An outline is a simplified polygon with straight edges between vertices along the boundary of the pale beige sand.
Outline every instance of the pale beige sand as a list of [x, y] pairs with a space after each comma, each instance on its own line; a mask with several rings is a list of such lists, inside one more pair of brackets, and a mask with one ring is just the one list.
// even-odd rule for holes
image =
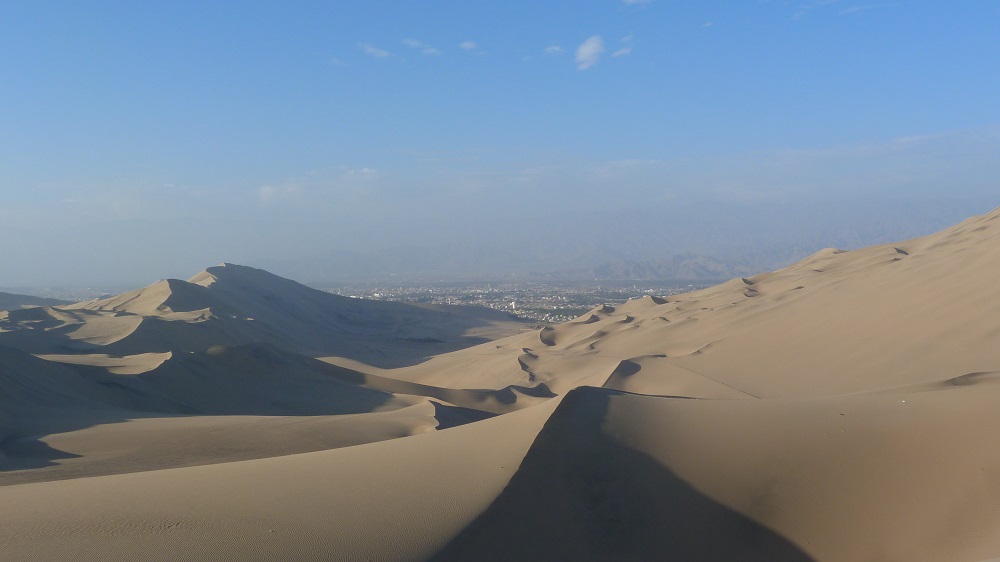
[[114, 356], [106, 354], [37, 354], [39, 358], [58, 363], [99, 367], [105, 368], [110, 373], [122, 375], [133, 375], [145, 373], [155, 369], [172, 357], [171, 351], [161, 353], [145, 353], [128, 356]]
[[632, 450], [649, 456], [702, 494], [772, 530], [819, 560], [980, 560], [1000, 553], [1000, 444], [995, 435], [1000, 423], [1000, 387], [993, 378], [965, 386], [942, 385], [924, 390], [904, 390], [862, 395], [790, 400], [695, 401], [626, 395], [611, 396], [602, 431]]
[[435, 552], [489, 505], [506, 484], [557, 401], [465, 426], [401, 439], [320, 452], [224, 464], [0, 487], [0, 558], [7, 560], [322, 560], [420, 560]]
[[527, 323], [502, 312], [471, 307], [455, 307], [358, 300], [322, 292], [257, 269], [225, 263], [206, 270], [187, 281], [169, 279], [119, 296], [58, 307], [44, 307], [0, 312], [0, 344], [36, 354], [100, 353], [120, 356], [172, 351], [201, 351], [213, 345], [232, 346], [264, 341], [288, 350], [313, 357], [334, 355], [360, 360], [368, 364], [397, 367], [417, 363], [430, 356], [484, 342], [487, 337], [501, 337], [526, 330]]
[[[0, 315], [0, 347], [0, 360], [0, 464], [12, 476], [20, 443], [46, 445], [49, 466], [16, 474], [60, 473], [65, 480], [0, 486], [0, 559], [131, 559], [642, 560], [979, 560], [1000, 556], [1000, 408], [1000, 292], [1000, 215], [1000, 209], [925, 238], [848, 252], [826, 250], [785, 269], [670, 298], [647, 298], [597, 310], [565, 325], [511, 336], [446, 354], [414, 353], [421, 333], [454, 341], [472, 327], [438, 313], [333, 300], [266, 273], [227, 265], [184, 281], [70, 309], [17, 310]], [[213, 417], [120, 416], [138, 409], [224, 415]], [[84, 478], [72, 476], [114, 473], [121, 466], [149, 471]], [[331, 450], [254, 460], [245, 459], [310, 450], [314, 446]], [[312, 418], [277, 417], [296, 412], [322, 414]], [[353, 446], [351, 442], [395, 437], [406, 437]]]
[[[0, 472], [0, 486], [16, 484], [155, 470], [262, 458], [338, 448], [403, 437], [433, 431], [443, 424], [448, 427], [463, 413], [440, 403], [422, 401], [410, 406], [387, 412], [346, 415], [314, 416], [223, 416], [135, 417], [126, 420], [88, 425], [80, 429], [47, 435], [39, 439], [9, 440], [1, 447], [13, 469], [15, 458], [30, 466], [46, 448], [64, 453], [47, 466]], [[122, 412], [122, 417], [137, 414]]]

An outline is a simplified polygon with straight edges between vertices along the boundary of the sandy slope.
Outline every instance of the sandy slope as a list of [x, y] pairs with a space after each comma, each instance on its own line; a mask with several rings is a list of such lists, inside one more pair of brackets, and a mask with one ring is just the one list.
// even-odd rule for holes
[[[647, 559], [652, 553], [669, 551], [679, 559], [777, 559], [980, 560], [1000, 554], [1000, 450], [991, 436], [1000, 424], [995, 408], [1000, 368], [1000, 306], [995, 281], [1000, 273], [1000, 210], [923, 239], [847, 252], [828, 250], [783, 270], [668, 299], [648, 298], [598, 310], [573, 322], [495, 344], [493, 349], [524, 346], [521, 364], [541, 378], [573, 376], [582, 357], [617, 366], [581, 400], [568, 400], [546, 428], [554, 434], [538, 441], [506, 494], [440, 556], [445, 559], [471, 559], [488, 551], [494, 559]], [[506, 541], [500, 537], [524, 536], [558, 516], [566, 524], [532, 540]], [[433, 360], [404, 373], [434, 381]], [[477, 351], [470, 349], [441, 358], [446, 368]], [[580, 409], [597, 409], [597, 422], [579, 423]], [[581, 445], [568, 449], [554, 444], [576, 439]], [[651, 396], [619, 394], [612, 388]]]
[[8, 560], [107, 560], [226, 560], [269, 559], [298, 560], [337, 559], [422, 560], [451, 539], [500, 493], [557, 401], [551, 402], [496, 418], [444, 431], [347, 448], [266, 459], [119, 475], [0, 487], [0, 558]]
[[36, 354], [56, 355], [90, 353], [121, 355], [174, 351], [201, 351], [213, 345], [231, 346], [263, 341], [300, 354], [312, 356], [335, 355], [383, 366], [401, 366], [419, 362], [430, 356], [483, 342], [485, 335], [505, 335], [524, 330], [526, 323], [501, 312], [487, 309], [410, 304], [353, 299], [319, 291], [257, 269], [229, 263], [209, 268], [187, 281], [170, 279], [114, 297], [69, 305], [0, 312], [0, 344]]
[[[366, 362], [373, 357], [407, 357], [421, 327], [412, 310], [330, 308], [332, 301], [255, 269], [213, 268], [192, 279], [73, 308], [13, 311], [0, 319], [0, 351], [0, 463], [24, 483], [0, 487], [0, 559], [186, 559], [591, 560], [979, 560], [1000, 556], [1000, 409], [1000, 298], [1000, 214], [999, 210], [924, 238], [848, 252], [826, 250], [785, 269], [670, 298], [649, 298], [597, 309], [570, 323], [486, 343], [419, 362]], [[47, 468], [11, 471], [34, 446]], [[427, 333], [449, 334], [446, 321], [430, 320]], [[326, 344], [317, 334], [338, 334], [342, 343]], [[345, 344], [362, 352], [334, 357]], [[145, 410], [126, 424], [122, 414]], [[219, 417], [178, 417], [183, 411]], [[403, 434], [405, 438], [351, 446]], [[121, 466], [144, 472], [114, 474]]]
[[9, 470], [0, 473], [0, 483], [5, 485], [127, 473], [246, 460], [339, 448], [409, 436], [464, 424], [489, 417], [476, 411], [453, 407], [437, 402], [422, 400], [410, 406], [386, 412], [342, 415], [300, 416], [168, 416], [121, 411], [117, 419], [107, 415], [78, 418], [71, 431], [60, 431], [57, 427], [42, 438], [7, 439], [0, 448], [7, 457]]

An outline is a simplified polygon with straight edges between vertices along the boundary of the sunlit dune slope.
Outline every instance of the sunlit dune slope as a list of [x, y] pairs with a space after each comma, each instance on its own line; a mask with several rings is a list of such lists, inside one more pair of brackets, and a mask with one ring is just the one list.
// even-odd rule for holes
[[[169, 287], [70, 308], [13, 311], [0, 318], [6, 370], [0, 406], [36, 400], [39, 412], [137, 411], [139, 396], [165, 411], [231, 415], [111, 419], [63, 428], [35, 426], [37, 435], [23, 435], [31, 416], [12, 408], [0, 419], [7, 461], [42, 442], [51, 466], [7, 472], [22, 478], [0, 488], [0, 558], [503, 560], [981, 560], [1000, 557], [1000, 448], [994, 434], [1000, 423], [1000, 294], [1000, 209], [927, 237], [852, 251], [826, 250], [784, 269], [669, 298], [652, 297], [598, 308], [569, 323], [515, 335], [420, 361], [377, 363], [378, 353], [343, 354], [305, 334], [299, 347], [286, 347], [291, 333], [305, 325], [372, 343], [387, 357], [420, 327], [394, 308], [352, 312], [353, 302], [328, 315], [319, 308], [333, 302], [256, 270], [211, 268], [176, 291]], [[145, 328], [88, 328], [89, 340], [69, 337], [92, 317], [178, 325], [235, 338], [196, 349], [142, 349], [122, 358], [106, 350]], [[293, 444], [209, 455], [213, 443], [248, 447], [255, 423], [262, 437]], [[149, 431], [158, 450], [177, 451], [182, 460], [111, 452], [116, 436], [123, 450], [143, 452], [141, 433]], [[225, 437], [172, 448], [169, 440], [202, 431]], [[38, 351], [90, 340], [91, 352]], [[137, 473], [116, 475], [110, 467], [131, 463]], [[169, 342], [178, 335], [165, 331], [143, 342]], [[32, 478], [51, 469], [56, 481]]]
[[[642, 298], [617, 307], [603, 306], [569, 323], [456, 352], [395, 373], [410, 380], [446, 385], [480, 386], [545, 383], [555, 389], [564, 378], [586, 379], [585, 384], [642, 393], [724, 398], [768, 398], [818, 396], [856, 392], [936, 380], [996, 368], [1000, 363], [1000, 347], [995, 342], [1000, 330], [1000, 300], [996, 280], [1000, 274], [1000, 210], [933, 235], [904, 242], [850, 251], [826, 250], [782, 270], [731, 281], [709, 289], [667, 298]], [[584, 377], [577, 365], [592, 370], [593, 376]]]
[[417, 362], [431, 355], [482, 342], [479, 333], [491, 329], [504, 334], [523, 329], [524, 323], [503, 312], [482, 309], [421, 305], [353, 299], [316, 290], [258, 269], [228, 263], [207, 269], [187, 281], [169, 279], [118, 296], [64, 306], [0, 312], [0, 344], [38, 354], [99, 353], [122, 355], [171, 351], [201, 351], [213, 345], [238, 345], [263, 341], [294, 352], [312, 356], [333, 355], [352, 358], [375, 365], [396, 366]]

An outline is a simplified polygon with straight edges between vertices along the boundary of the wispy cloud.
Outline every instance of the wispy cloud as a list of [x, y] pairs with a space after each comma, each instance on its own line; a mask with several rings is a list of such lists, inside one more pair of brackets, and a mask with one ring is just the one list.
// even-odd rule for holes
[[469, 51], [475, 50], [477, 48], [477, 44], [472, 41], [465, 41], [461, 43], [460, 42], [459, 46], [462, 50]]
[[623, 45], [623, 46], [614, 52], [611, 56], [616, 57], [626, 56], [631, 54], [633, 48], [632, 44], [634, 41], [634, 35], [627, 35], [622, 37], [620, 41]]
[[265, 185], [258, 188], [257, 193], [260, 203], [264, 206], [270, 206], [282, 201], [297, 199], [302, 193], [302, 186], [296, 183], [287, 183], [278, 185]]
[[266, 208], [279, 207], [317, 210], [347, 200], [355, 200], [360, 197], [373, 197], [383, 175], [380, 171], [372, 167], [353, 167], [342, 165], [337, 170], [316, 170], [281, 181], [262, 185], [256, 188], [254, 194], [260, 206]]
[[848, 0], [808, 0], [798, 5], [797, 10], [793, 15], [793, 19], [801, 19], [811, 13], [827, 9], [837, 9], [837, 15], [843, 15], [857, 14], [881, 8], [897, 6], [899, 2], [889, 2], [862, 4], [855, 3]]
[[358, 46], [364, 53], [375, 58], [387, 58], [391, 56], [391, 54], [389, 51], [379, 48], [367, 43], [360, 43]]
[[336, 66], [341, 66], [339, 67], [347, 66], [347, 64], [337, 58], [331, 58], [329, 62], [331, 65]]
[[544, 50], [545, 55], [556, 55], [564, 53], [565, 49], [563, 47], [556, 45], [549, 45]]
[[576, 50], [576, 62], [579, 70], [585, 70], [590, 68], [598, 62], [601, 56], [605, 52], [605, 48], [602, 37], [598, 35], [594, 35], [585, 40]]
[[379, 171], [373, 168], [368, 167], [356, 168], [349, 168], [342, 165], [340, 179], [350, 181], [359, 181], [368, 182], [377, 180], [381, 175]]
[[857, 14], [858, 13], [866, 12], [880, 8], [887, 7], [892, 7], [898, 5], [897, 3], [882, 3], [878, 4], [857, 5], [846, 7], [840, 11], [841, 15]]
[[434, 56], [442, 54], [440, 50], [418, 40], [412, 39], [405, 39], [401, 42], [409, 48], [420, 51], [421, 54], [427, 56]]

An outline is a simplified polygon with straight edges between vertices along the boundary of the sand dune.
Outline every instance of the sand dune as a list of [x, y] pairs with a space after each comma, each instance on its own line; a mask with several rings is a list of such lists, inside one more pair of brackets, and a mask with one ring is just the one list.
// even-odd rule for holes
[[0, 544], [4, 545], [0, 557], [10, 560], [110, 559], [169, 560], [358, 559], [419, 560], [431, 555], [489, 505], [509, 480], [553, 406], [554, 402], [449, 430], [354, 447], [266, 459], [109, 476], [0, 487]]
[[0, 311], [14, 310], [32, 307], [66, 305], [71, 302], [56, 299], [17, 294], [4, 292], [0, 292]]
[[149, 559], [622, 560], [982, 560], [1000, 556], [1000, 446], [993, 435], [1000, 424], [1000, 304], [995, 287], [1000, 274], [1000, 209], [923, 238], [846, 252], [829, 248], [784, 269], [669, 298], [651, 297], [593, 310], [574, 321], [436, 355], [416, 353], [421, 339], [470, 344], [461, 334], [500, 320], [443, 309], [410, 308], [335, 298], [261, 271], [228, 264], [121, 296], [72, 306], [9, 311], [0, 320], [0, 440], [0, 559]]
[[99, 353], [118, 355], [174, 351], [202, 351], [213, 345], [232, 346], [264, 341], [299, 354], [312, 356], [335, 355], [382, 366], [397, 366], [417, 363], [430, 356], [483, 342], [483, 334], [508, 334], [524, 330], [526, 323], [502, 312], [468, 307], [450, 307], [358, 300], [322, 292], [257, 269], [225, 263], [205, 270], [188, 281], [172, 279], [110, 298], [57, 307], [46, 307], [0, 313], [0, 344], [38, 354]]

